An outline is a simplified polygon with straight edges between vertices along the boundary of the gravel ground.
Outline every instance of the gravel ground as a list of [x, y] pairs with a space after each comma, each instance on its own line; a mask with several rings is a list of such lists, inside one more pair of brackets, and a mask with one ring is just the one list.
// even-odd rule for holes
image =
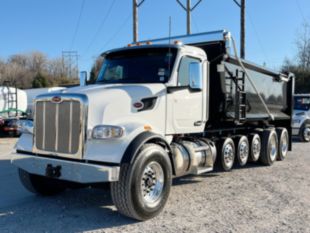
[[294, 143], [294, 150], [284, 162], [276, 162], [271, 168], [253, 164], [241, 169], [235, 169], [231, 172], [226, 173], [220, 172], [215, 172], [196, 177], [192, 176], [176, 179], [172, 188], [169, 200], [162, 214], [151, 220], [144, 222], [137, 222], [120, 215], [113, 206], [109, 192], [98, 189], [69, 190], [60, 195], [46, 198], [34, 196], [25, 190], [18, 181], [16, 168], [9, 164], [9, 153], [15, 143], [14, 139], [0, 139], [0, 232], [117, 232], [300, 232], [305, 233], [310, 231], [310, 144]]

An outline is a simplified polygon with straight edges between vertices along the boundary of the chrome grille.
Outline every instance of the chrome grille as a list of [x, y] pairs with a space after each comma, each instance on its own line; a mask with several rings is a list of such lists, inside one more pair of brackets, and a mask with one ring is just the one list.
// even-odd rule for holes
[[60, 103], [56, 103], [47, 98], [43, 100], [37, 100], [35, 108], [35, 117], [34, 148], [35, 152], [51, 153], [53, 154], [72, 157], [75, 156], [81, 156], [81, 151], [83, 143], [83, 116], [82, 105], [79, 100], [69, 99], [63, 99]]

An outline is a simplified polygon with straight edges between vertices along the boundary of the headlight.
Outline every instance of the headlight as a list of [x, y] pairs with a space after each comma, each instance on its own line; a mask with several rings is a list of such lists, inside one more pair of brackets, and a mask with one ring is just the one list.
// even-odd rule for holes
[[124, 133], [124, 129], [123, 128], [118, 126], [102, 125], [97, 125], [99, 126], [95, 126], [92, 131], [92, 138], [97, 139], [103, 139], [118, 138], [122, 137]]
[[31, 120], [20, 120], [16, 122], [18, 129], [18, 130], [20, 133], [24, 133], [33, 134], [33, 121]]

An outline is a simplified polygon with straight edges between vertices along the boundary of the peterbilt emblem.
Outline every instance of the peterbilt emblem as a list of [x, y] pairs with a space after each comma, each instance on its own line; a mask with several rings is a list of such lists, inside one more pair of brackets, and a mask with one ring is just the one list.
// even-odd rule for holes
[[62, 100], [60, 96], [55, 96], [52, 98], [52, 102], [56, 103], [60, 103]]

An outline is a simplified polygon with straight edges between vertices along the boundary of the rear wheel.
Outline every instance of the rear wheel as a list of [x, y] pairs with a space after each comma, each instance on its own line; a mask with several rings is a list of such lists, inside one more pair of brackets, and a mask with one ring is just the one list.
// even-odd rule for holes
[[259, 134], [254, 133], [256, 134], [252, 134], [250, 138], [251, 138], [250, 156], [250, 160], [253, 162], [255, 162], [259, 160], [261, 152], [261, 139], [259, 135]]
[[111, 193], [113, 201], [119, 212], [129, 217], [139, 220], [146, 220], [154, 217], [160, 213], [164, 207], [169, 195], [172, 179], [172, 170], [170, 160], [166, 151], [158, 145], [154, 144], [146, 144], [141, 150], [136, 160], [131, 164], [123, 164], [121, 167], [119, 181], [111, 183]]
[[222, 144], [220, 160], [222, 169], [225, 171], [230, 171], [232, 168], [234, 163], [235, 157], [235, 146], [234, 142], [231, 138], [227, 138], [223, 140]]
[[278, 157], [277, 159], [281, 161], [285, 159], [287, 155], [288, 151], [289, 143], [289, 137], [288, 132], [286, 128], [277, 128], [278, 139], [279, 139]]
[[247, 137], [245, 136], [240, 136], [238, 141], [238, 145], [236, 153], [237, 160], [239, 165], [241, 166], [245, 166], [248, 160], [249, 154], [249, 142]]
[[260, 160], [264, 165], [268, 165], [268, 166], [272, 165], [277, 158], [278, 152], [278, 139], [276, 131], [273, 129], [267, 129], [263, 131], [262, 136], [262, 148], [261, 153]]
[[33, 193], [38, 194], [45, 196], [48, 196], [57, 194], [65, 190], [66, 188], [65, 182], [60, 180], [53, 179], [39, 175], [31, 174], [24, 170], [19, 168], [18, 170], [19, 172], [19, 177], [21, 182], [25, 188], [29, 191]]

